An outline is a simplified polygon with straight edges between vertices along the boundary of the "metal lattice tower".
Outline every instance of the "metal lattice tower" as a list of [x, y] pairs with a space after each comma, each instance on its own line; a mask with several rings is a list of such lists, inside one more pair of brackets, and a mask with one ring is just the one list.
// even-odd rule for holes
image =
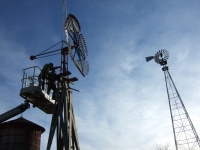
[[191, 120], [182, 100], [174, 83], [168, 69], [167, 62], [169, 55], [168, 51], [164, 49], [160, 49], [155, 55], [155, 56], [146, 57], [147, 62], [153, 59], [164, 68], [161, 69], [164, 71], [165, 80], [168, 97], [169, 105], [172, 123], [174, 137], [176, 150], [200, 150], [200, 141], [196, 131]]

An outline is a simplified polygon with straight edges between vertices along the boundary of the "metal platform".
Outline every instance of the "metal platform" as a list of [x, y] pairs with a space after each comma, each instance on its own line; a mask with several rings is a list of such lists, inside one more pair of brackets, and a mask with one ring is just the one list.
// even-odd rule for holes
[[29, 102], [33, 104], [34, 107], [38, 107], [41, 110], [48, 114], [53, 114], [54, 108], [55, 100], [52, 100], [50, 96], [43, 91], [42, 92], [41, 88], [35, 85], [30, 85], [29, 87], [21, 88], [20, 92], [20, 96]]
[[[44, 112], [48, 114], [53, 114], [54, 110], [54, 108], [55, 100], [52, 100], [50, 96], [44, 91], [39, 87], [38, 86], [38, 76], [41, 71], [41, 69], [37, 66], [31, 66], [33, 67], [26, 68], [22, 70], [23, 74], [22, 83], [22, 87], [20, 91], [20, 96], [24, 99], [34, 105], [32, 106], [38, 108]], [[45, 81], [45, 85], [46, 87], [46, 83]]]

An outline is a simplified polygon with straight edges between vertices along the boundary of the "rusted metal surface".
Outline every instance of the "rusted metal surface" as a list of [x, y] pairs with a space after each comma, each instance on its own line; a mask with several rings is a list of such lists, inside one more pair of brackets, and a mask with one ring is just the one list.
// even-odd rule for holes
[[44, 128], [34, 123], [27, 120], [22, 117], [18, 118], [18, 119], [7, 122], [0, 124], [0, 150], [40, 150], [40, 141], [41, 135], [45, 130]]

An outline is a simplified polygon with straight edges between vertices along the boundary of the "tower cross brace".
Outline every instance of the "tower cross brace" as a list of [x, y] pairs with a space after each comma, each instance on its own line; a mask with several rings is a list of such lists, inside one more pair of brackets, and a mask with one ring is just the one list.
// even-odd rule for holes
[[176, 150], [200, 150], [200, 141], [196, 131], [191, 120], [187, 111], [181, 98], [169, 72], [168, 66], [165, 65], [167, 64], [164, 64], [162, 69], [164, 72], [165, 79], [167, 92], [168, 96], [169, 105], [171, 117], [172, 124], [174, 137], [175, 141]]
[[52, 117], [51, 125], [50, 128], [50, 132], [47, 146], [47, 150], [50, 150], [52, 141], [55, 133], [56, 128], [57, 130], [57, 150], [64, 150], [62, 149], [69, 150], [80, 150], [78, 139], [78, 136], [76, 126], [75, 119], [72, 102], [72, 92], [69, 86], [69, 81], [67, 84], [63, 84], [63, 86], [57, 89], [56, 98], [56, 103]]

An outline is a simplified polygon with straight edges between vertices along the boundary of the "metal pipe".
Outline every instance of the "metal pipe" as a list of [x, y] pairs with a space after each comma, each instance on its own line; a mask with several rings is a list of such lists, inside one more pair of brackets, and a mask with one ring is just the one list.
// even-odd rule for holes
[[23, 112], [27, 109], [30, 108], [30, 104], [27, 102], [26, 102], [22, 104], [4, 113], [0, 115], [0, 123], [1, 123], [19, 114]]

